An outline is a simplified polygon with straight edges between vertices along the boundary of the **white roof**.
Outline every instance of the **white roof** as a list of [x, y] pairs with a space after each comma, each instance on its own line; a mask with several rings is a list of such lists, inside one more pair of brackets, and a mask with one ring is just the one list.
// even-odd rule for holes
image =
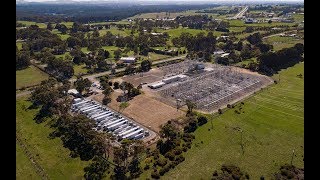
[[151, 86], [155, 87], [165, 85], [165, 83], [160, 81], [161, 82], [157, 82], [150, 85]]
[[67, 93], [70, 94], [78, 94], [79, 92], [75, 89], [69, 89]]
[[133, 57], [121, 57], [120, 60], [126, 60], [133, 61], [137, 58]]
[[231, 53], [225, 53], [220, 56], [223, 57], [224, 57], [229, 55]]
[[188, 77], [188, 76], [181, 74], [173, 76], [163, 79], [164, 81], [172, 79], [179, 77], [179, 78], [183, 78]]

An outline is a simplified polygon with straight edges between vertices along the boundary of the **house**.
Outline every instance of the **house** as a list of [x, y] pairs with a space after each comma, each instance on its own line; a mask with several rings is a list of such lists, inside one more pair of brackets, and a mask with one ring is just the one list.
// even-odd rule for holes
[[255, 22], [257, 22], [252, 18], [246, 18], [245, 21], [246, 24], [251, 24]]
[[69, 89], [67, 93], [74, 96], [75, 97], [81, 97], [81, 94], [75, 89]]
[[125, 63], [135, 63], [136, 62], [136, 58], [134, 57], [122, 57], [119, 59]]
[[222, 58], [227, 57], [228, 57], [230, 53], [225, 53], [221, 55]]
[[214, 51], [214, 55], [220, 55], [224, 53], [226, 53], [222, 50], [216, 50], [218, 51]]
[[151, 33], [151, 35], [158, 36], [164, 34], [162, 33]]

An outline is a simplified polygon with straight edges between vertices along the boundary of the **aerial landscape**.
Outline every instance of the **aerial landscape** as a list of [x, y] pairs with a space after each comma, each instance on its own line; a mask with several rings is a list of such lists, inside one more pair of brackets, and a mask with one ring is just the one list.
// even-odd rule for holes
[[165, 1], [141, 0], [137, 1], [117, 0], [16, 0], [16, 179], [186, 179], [262, 179], [295, 179], [304, 180], [304, 2], [299, 0], [276, 1], [270, 0], [205, 0], [179, 0]]

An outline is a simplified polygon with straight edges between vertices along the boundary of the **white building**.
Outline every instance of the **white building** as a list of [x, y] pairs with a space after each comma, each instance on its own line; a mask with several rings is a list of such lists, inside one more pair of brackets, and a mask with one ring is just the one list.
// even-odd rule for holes
[[135, 57], [122, 57], [119, 59], [125, 63], [135, 63], [136, 59]]

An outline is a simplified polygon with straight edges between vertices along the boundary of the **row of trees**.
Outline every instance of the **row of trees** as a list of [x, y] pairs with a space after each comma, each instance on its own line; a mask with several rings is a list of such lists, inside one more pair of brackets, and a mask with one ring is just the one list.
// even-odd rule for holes
[[303, 60], [302, 56], [304, 52], [304, 45], [300, 43], [298, 43], [293, 47], [289, 48], [285, 48], [276, 52], [271, 52], [265, 53], [258, 57], [258, 66], [259, 70], [266, 73], [270, 73], [270, 69], [272, 73], [279, 70], [283, 68], [289, 67]]

